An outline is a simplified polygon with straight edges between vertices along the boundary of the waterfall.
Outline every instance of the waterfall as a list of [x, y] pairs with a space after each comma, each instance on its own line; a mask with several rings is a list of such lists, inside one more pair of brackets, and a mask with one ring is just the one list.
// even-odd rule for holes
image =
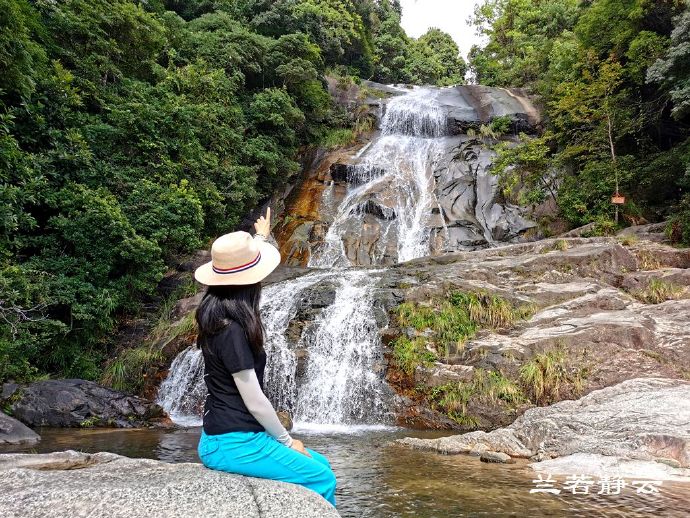
[[338, 274], [338, 283], [333, 304], [323, 310], [312, 327], [304, 332], [299, 345], [309, 351], [309, 360], [305, 376], [306, 380], [300, 388], [295, 410], [296, 422], [334, 424], [372, 422], [380, 421], [384, 410], [382, 403], [383, 382], [376, 372], [376, 364], [383, 362], [377, 325], [373, 314], [374, 305], [370, 272], [351, 270]]
[[[381, 422], [384, 411], [383, 395], [385, 384], [375, 370], [383, 361], [377, 324], [374, 319], [373, 294], [374, 283], [366, 271], [354, 270], [345, 271], [331, 270], [314, 272], [295, 279], [267, 286], [262, 293], [261, 311], [266, 331], [265, 349], [268, 357], [264, 381], [265, 390], [275, 409], [291, 411], [297, 424], [337, 424]], [[171, 366], [169, 375], [160, 387], [158, 401], [176, 423], [188, 426], [200, 424], [206, 389], [203, 377], [203, 358], [200, 350], [191, 346], [178, 355]], [[296, 346], [292, 347], [286, 336], [286, 331], [298, 312], [302, 303], [308, 302], [308, 290], [324, 281], [335, 284], [334, 301], [312, 322], [308, 323]], [[304, 383], [297, 389], [297, 350], [308, 351], [308, 360]]]
[[[390, 256], [396, 261], [404, 261], [429, 254], [430, 248], [430, 218], [438, 203], [434, 194], [434, 171], [443, 148], [439, 143], [448, 132], [446, 114], [436, 99], [437, 90], [417, 89], [387, 101], [381, 122], [381, 135], [355, 156], [357, 162], [346, 170], [348, 192], [335, 207], [333, 183], [324, 190], [323, 200], [332, 220], [320, 248], [312, 254], [309, 265], [318, 269], [300, 277], [267, 286], [263, 292], [261, 310], [266, 332], [267, 367], [265, 374], [265, 391], [276, 408], [291, 411], [297, 426], [352, 426], [360, 424], [385, 423], [386, 396], [391, 394], [383, 378], [385, 363], [375, 313], [376, 271], [348, 268], [354, 264], [365, 264], [357, 257], [348, 257], [344, 235], [363, 235], [368, 224], [367, 215], [374, 214], [383, 227], [375, 244], [366, 252], [371, 264], [383, 264]], [[159, 401], [177, 423], [199, 423], [206, 393], [203, 378], [203, 358], [198, 350], [190, 348], [180, 354], [172, 364], [169, 375], [160, 388]]]
[[161, 406], [175, 423], [185, 426], [200, 425], [203, 406], [206, 395], [206, 388], [203, 378], [204, 364], [201, 351], [195, 347], [189, 347], [179, 354], [172, 363], [168, 376], [161, 385], [158, 395], [158, 401]]
[[[444, 149], [441, 138], [448, 134], [447, 114], [436, 99], [437, 91], [418, 89], [388, 101], [381, 123], [381, 135], [356, 157], [357, 163], [350, 166], [348, 173], [349, 191], [339, 206], [323, 241], [310, 256], [309, 266], [320, 268], [361, 264], [368, 259], [373, 265], [382, 263], [393, 242], [395, 246], [393, 262], [400, 262], [430, 254], [430, 229], [429, 222], [433, 209], [439, 207], [435, 196], [433, 172]], [[384, 222], [379, 238], [367, 257], [349, 257], [342, 238], [346, 235], [361, 235], [367, 228], [366, 213], [374, 210]], [[324, 199], [322, 205], [328, 207], [329, 200]], [[328, 189], [323, 196], [333, 196]]]

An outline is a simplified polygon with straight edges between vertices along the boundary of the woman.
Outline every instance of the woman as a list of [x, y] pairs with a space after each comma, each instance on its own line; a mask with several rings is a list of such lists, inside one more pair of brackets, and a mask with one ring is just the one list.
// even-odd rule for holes
[[292, 438], [280, 422], [275, 411], [263, 391], [263, 380], [266, 358], [264, 347], [264, 329], [261, 321], [259, 307], [262, 280], [280, 264], [280, 252], [266, 241], [270, 231], [270, 208], [265, 218], [261, 216], [255, 224], [256, 234], [253, 238], [247, 232], [236, 232], [222, 236], [213, 243], [211, 253], [212, 260], [195, 270], [195, 279], [208, 287], [195, 315], [199, 330], [198, 344], [202, 349], [205, 362], [205, 380], [208, 390], [203, 419], [203, 429], [198, 448], [199, 456], [206, 467], [227, 472], [299, 484], [319, 493], [335, 507], [336, 478], [327, 460], [321, 455], [304, 447], [303, 442]]

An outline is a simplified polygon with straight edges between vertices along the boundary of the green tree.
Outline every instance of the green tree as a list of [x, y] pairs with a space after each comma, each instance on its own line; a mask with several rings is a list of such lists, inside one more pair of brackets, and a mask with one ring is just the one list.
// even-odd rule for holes
[[656, 83], [663, 85], [669, 92], [673, 106], [673, 116], [679, 120], [690, 116], [690, 4], [687, 9], [675, 19], [675, 26], [671, 35], [671, 42], [665, 56], [656, 61], [647, 71], [647, 82]]

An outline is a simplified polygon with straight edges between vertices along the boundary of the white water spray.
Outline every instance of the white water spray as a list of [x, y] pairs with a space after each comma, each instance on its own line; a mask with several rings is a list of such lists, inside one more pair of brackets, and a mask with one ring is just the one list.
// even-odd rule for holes
[[[343, 236], [362, 234], [366, 213], [373, 203], [383, 218], [381, 236], [374, 249], [367, 252], [373, 264], [381, 264], [391, 243], [396, 243], [396, 263], [430, 254], [430, 237], [429, 222], [433, 207], [439, 207], [434, 192], [433, 172], [444, 149], [439, 138], [448, 134], [447, 115], [435, 98], [436, 93], [430, 90], [420, 89], [389, 100], [381, 124], [381, 135], [357, 157], [358, 163], [351, 166], [348, 175], [352, 185], [341, 203], [322, 243], [310, 257], [309, 266], [323, 268], [361, 264], [358, 257], [348, 257], [343, 241]], [[329, 207], [325, 198], [323, 205]]]

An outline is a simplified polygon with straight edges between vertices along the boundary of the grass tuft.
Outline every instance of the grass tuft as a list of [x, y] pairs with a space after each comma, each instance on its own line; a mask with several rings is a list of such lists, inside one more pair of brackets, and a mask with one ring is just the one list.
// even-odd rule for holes
[[393, 357], [397, 367], [408, 375], [413, 375], [418, 365], [427, 366], [434, 362], [437, 358], [435, 354], [426, 348], [424, 340], [419, 337], [411, 340], [406, 337], [402, 336], [393, 341]]
[[553, 246], [553, 250], [562, 251], [569, 249], [569, 244], [567, 240], [563, 239], [559, 239], [555, 241]]
[[504, 329], [514, 325], [517, 320], [528, 318], [534, 312], [534, 308], [528, 305], [516, 307], [501, 297], [483, 292], [467, 292], [453, 291], [444, 299], [432, 301], [428, 304], [406, 302], [397, 307], [397, 323], [402, 327], [411, 327], [420, 332], [430, 330], [437, 350], [442, 354], [448, 354], [453, 348], [458, 349], [462, 348], [466, 341], [474, 337], [480, 328]]
[[567, 374], [565, 366], [565, 353], [561, 350], [556, 350], [541, 354], [538, 354], [520, 368], [520, 379], [539, 405], [558, 399], [560, 390], [562, 386], [567, 380]]
[[618, 240], [623, 246], [631, 246], [636, 244], [640, 241], [639, 240], [638, 236], [633, 234], [629, 234], [627, 235], [620, 236], [619, 235]]
[[118, 390], [130, 393], [137, 393], [143, 388], [145, 380], [145, 375], [148, 369], [156, 363], [162, 360], [162, 352], [158, 349], [151, 346], [142, 346], [135, 348], [126, 350], [107, 365], [102, 381], [106, 385]]
[[670, 300], [678, 299], [684, 293], [684, 288], [661, 279], [651, 279], [646, 288], [632, 291], [631, 294], [643, 303], [652, 304], [658, 304]]
[[468, 414], [468, 404], [473, 400], [480, 402], [496, 404], [502, 402], [511, 407], [527, 402], [527, 400], [520, 386], [513, 381], [507, 378], [499, 371], [486, 371], [478, 368], [474, 373], [473, 380], [466, 382], [450, 383], [431, 389], [429, 397], [433, 408], [442, 412], [461, 425], [471, 428], [479, 428], [479, 420]]

